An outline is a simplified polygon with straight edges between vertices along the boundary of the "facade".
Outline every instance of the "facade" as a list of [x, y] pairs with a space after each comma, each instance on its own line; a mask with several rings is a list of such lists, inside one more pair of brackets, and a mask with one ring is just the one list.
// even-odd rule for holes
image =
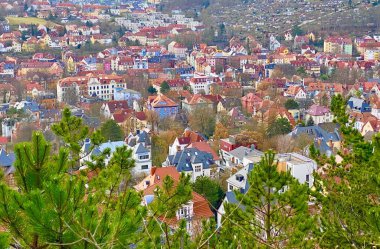
[[172, 100], [164, 95], [160, 94], [161, 95], [153, 96], [149, 96], [149, 97], [146, 104], [146, 108], [147, 110], [151, 110], [157, 113], [159, 117], [160, 118], [164, 118], [171, 117], [175, 116], [178, 112], [179, 107], [177, 103], [176, 103]]
[[141, 93], [138, 92], [131, 89], [119, 88], [115, 88], [114, 93], [113, 99], [116, 101], [127, 101], [129, 106], [133, 106], [133, 102], [136, 100], [140, 100], [142, 97]]
[[218, 77], [208, 76], [204, 74], [199, 73], [195, 73], [193, 78], [190, 79], [190, 86], [194, 94], [209, 94], [210, 92], [210, 88], [212, 84], [220, 81], [220, 79]]
[[60, 80], [57, 85], [57, 100], [60, 102], [66, 102], [71, 94], [76, 95], [77, 100], [81, 96], [87, 96], [96, 97], [100, 98], [104, 100], [113, 100], [116, 89], [126, 89], [126, 85], [125, 81], [122, 77], [114, 75], [100, 75], [96, 76], [91, 74], [85, 76], [69, 77]]
[[340, 37], [328, 37], [324, 42], [324, 52], [329, 53], [343, 54], [352, 55], [353, 51], [353, 44], [351, 39], [350, 38]]

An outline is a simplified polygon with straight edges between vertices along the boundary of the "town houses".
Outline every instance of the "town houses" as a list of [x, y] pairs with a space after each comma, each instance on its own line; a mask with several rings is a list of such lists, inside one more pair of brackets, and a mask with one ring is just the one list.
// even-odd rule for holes
[[[232, 21], [203, 23], [202, 18], [210, 9], [203, 5], [204, 13], [195, 8], [184, 11], [167, 9], [159, 0], [137, 1], [75, 1], [69, 2], [45, 1], [9, 2], [1, 3], [0, 38], [0, 114], [2, 130], [0, 138], [0, 168], [5, 178], [14, 180], [14, 173], [22, 168], [16, 162], [20, 153], [16, 144], [30, 140], [34, 131], [40, 132], [49, 142], [52, 156], [61, 153], [70, 160], [70, 167], [65, 174], [83, 177], [85, 198], [92, 199], [90, 189], [93, 177], [103, 177], [102, 170], [111, 168], [117, 159], [112, 156], [122, 153], [126, 164], [121, 170], [128, 175], [116, 189], [117, 195], [127, 189], [138, 196], [135, 206], [141, 205], [143, 211], [150, 215], [149, 208], [161, 199], [160, 190], [169, 182], [172, 191], [187, 178], [191, 196], [173, 209], [171, 217], [156, 216], [158, 224], [168, 223], [168, 236], [185, 231], [194, 239], [206, 226], [216, 226], [208, 221], [216, 220], [218, 229], [222, 228], [228, 203], [244, 209], [238, 202], [238, 193], [245, 194], [249, 189], [249, 177], [269, 150], [274, 153], [274, 172], [288, 172], [290, 178], [307, 189], [315, 190], [314, 180], [326, 177], [320, 173], [325, 166], [339, 164], [352, 148], [343, 142], [347, 135], [341, 132], [345, 127], [353, 128], [360, 141], [372, 141], [372, 135], [380, 133], [380, 36], [372, 31], [353, 35], [325, 30], [300, 30], [309, 23], [305, 18], [300, 26], [290, 26], [282, 30], [267, 32], [270, 25], [258, 21], [248, 35], [240, 25], [230, 27], [224, 24]], [[220, 190], [215, 202], [208, 197], [202, 181], [215, 183]], [[67, 134], [57, 134], [56, 124], [61, 124]], [[309, 200], [308, 209], [315, 210], [314, 200]], [[204, 189], [198, 193], [195, 188], [200, 181]], [[280, 13], [266, 19], [281, 20]], [[76, 128], [83, 129], [71, 137], [61, 137], [76, 132]], [[264, 30], [266, 35], [256, 36]], [[284, 186], [280, 195], [288, 190]], [[80, 139], [77, 144], [70, 139]], [[99, 213], [104, 208], [100, 202]], [[286, 16], [292, 16], [290, 8]], [[311, 14], [305, 11], [303, 18]], [[126, 247], [137, 247], [132, 243]]]

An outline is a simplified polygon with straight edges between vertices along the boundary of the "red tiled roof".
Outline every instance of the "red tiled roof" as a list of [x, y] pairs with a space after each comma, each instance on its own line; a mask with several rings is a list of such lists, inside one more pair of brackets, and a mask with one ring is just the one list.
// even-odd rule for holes
[[216, 160], [220, 160], [219, 156], [217, 154], [211, 147], [209, 144], [203, 141], [199, 142], [194, 142], [189, 145], [188, 148], [196, 148], [200, 150], [201, 151], [211, 153], [213, 155], [213, 159]]
[[151, 106], [155, 108], [160, 107], [174, 107], [179, 106], [175, 102], [166, 96], [161, 94], [162, 95], [153, 96], [149, 96], [148, 101], [151, 105]]

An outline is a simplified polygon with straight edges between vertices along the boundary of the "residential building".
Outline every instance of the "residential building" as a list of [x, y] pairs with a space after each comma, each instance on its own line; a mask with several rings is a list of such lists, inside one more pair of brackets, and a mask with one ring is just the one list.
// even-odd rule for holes
[[197, 177], [204, 176], [211, 177], [211, 170], [214, 166], [216, 170], [218, 166], [216, 165], [212, 154], [207, 152], [203, 152], [196, 148], [186, 148], [180, 151], [179, 151], [173, 155], [169, 155], [166, 160], [163, 164], [164, 167], [171, 166], [175, 166], [178, 172], [183, 172], [191, 176], [191, 181], [194, 182], [196, 181]]
[[[287, 153], [283, 154], [276, 154], [277, 162], [277, 171], [283, 172], [287, 171], [302, 184], [305, 184], [312, 188], [314, 182], [313, 173], [317, 170], [317, 166], [316, 162], [311, 159], [296, 153]], [[217, 221], [217, 226], [220, 227], [221, 225], [222, 217], [225, 213], [224, 206], [225, 203], [230, 203], [239, 204], [234, 191], [238, 191], [241, 193], [245, 193], [249, 188], [249, 184], [248, 179], [249, 173], [253, 170], [255, 166], [261, 159], [262, 155], [254, 155], [247, 158], [247, 162], [243, 168], [229, 178], [227, 180], [228, 186], [228, 190], [226, 196], [218, 210]], [[240, 208], [244, 208], [243, 204]]]
[[[292, 139], [296, 139], [300, 136], [305, 135], [311, 139], [316, 149], [320, 151], [320, 153], [327, 155], [329, 157], [332, 155], [336, 154], [336, 151], [340, 150], [341, 146], [341, 137], [337, 126], [333, 131], [329, 131], [323, 128], [319, 125], [315, 125], [313, 126], [308, 126], [304, 127], [300, 126], [296, 126], [295, 128], [289, 135]], [[309, 154], [309, 145], [308, 147], [303, 148], [306, 155]]]
[[353, 44], [351, 39], [350, 38], [342, 37], [329, 37], [324, 40], [324, 51], [325, 53], [344, 54], [352, 55], [353, 51]]
[[147, 101], [146, 104], [146, 108], [147, 110], [151, 110], [157, 113], [159, 117], [160, 118], [164, 118], [171, 117], [175, 116], [178, 112], [178, 104], [166, 96], [162, 94], [160, 94], [156, 96], [149, 96]]
[[1, 147], [0, 152], [0, 169], [4, 175], [5, 176], [10, 175], [8, 174], [13, 174], [15, 170], [14, 166], [15, 158], [15, 154], [13, 153], [7, 153], [5, 149]]
[[321, 106], [314, 104], [307, 110], [306, 111], [306, 121], [309, 121], [307, 120], [312, 119], [315, 125], [317, 125], [321, 123], [324, 123], [333, 122], [334, 119], [334, 115], [331, 113], [330, 109], [324, 106]]
[[87, 96], [98, 97], [104, 100], [113, 100], [116, 89], [126, 89], [126, 83], [123, 77], [115, 75], [107, 75], [103, 74], [95, 76], [94, 74], [89, 74], [85, 76], [67, 77], [58, 81], [57, 88], [57, 100], [60, 102], [67, 102], [67, 93], [72, 93], [77, 95], [78, 100], [80, 96]]
[[126, 146], [127, 148], [132, 150], [132, 155], [131, 160], [134, 160], [135, 164], [134, 168], [132, 169], [132, 173], [136, 175], [145, 174], [149, 172], [152, 166], [150, 147], [147, 147], [144, 142], [139, 142], [131, 138], [127, 138], [126, 141], [116, 141], [103, 143], [97, 146], [90, 151], [91, 146], [91, 142], [88, 138], [85, 142], [82, 148], [83, 158], [79, 161], [83, 169], [87, 167], [85, 162], [87, 161], [91, 162], [92, 160], [91, 155], [98, 155], [106, 149], [110, 149], [111, 155], [110, 157], [106, 158], [105, 162], [106, 166], [112, 157], [112, 155], [116, 150], [116, 148]]
[[348, 106], [352, 111], [357, 112], [363, 113], [366, 112], [371, 112], [371, 107], [369, 102], [363, 99], [355, 97], [351, 97], [348, 101]]
[[[180, 209], [175, 212], [175, 216], [170, 218], [166, 218], [160, 217], [158, 219], [168, 224], [172, 231], [178, 229], [179, 221], [183, 218], [186, 222], [186, 229], [189, 234], [194, 237], [198, 235], [202, 230], [202, 221], [210, 219], [214, 217], [214, 215], [210, 208], [206, 199], [197, 193], [193, 191], [192, 194], [192, 199], [187, 202], [186, 204], [182, 205]], [[152, 203], [156, 197], [155, 192], [156, 188], [162, 187], [163, 182], [166, 177], [170, 177], [174, 182], [174, 186], [177, 186], [180, 179], [180, 174], [177, 172], [175, 167], [166, 167], [158, 168], [154, 167], [146, 177], [140, 183], [135, 186], [135, 189], [143, 192], [143, 204], [148, 205]]]

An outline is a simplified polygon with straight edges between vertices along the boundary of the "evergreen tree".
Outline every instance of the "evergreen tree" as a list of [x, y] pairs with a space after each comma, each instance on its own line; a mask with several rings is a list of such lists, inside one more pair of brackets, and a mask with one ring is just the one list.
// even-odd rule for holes
[[196, 180], [192, 185], [193, 190], [197, 193], [200, 194], [206, 198], [209, 202], [212, 209], [217, 209], [224, 194], [222, 189], [218, 182], [209, 178], [210, 177], [202, 176], [196, 179]]
[[151, 84], [147, 89], [148, 93], [152, 94], [152, 95], [157, 93], [157, 91]]
[[305, 125], [310, 126], [314, 126], [314, 121], [310, 116], [308, 120], [307, 119], [307, 124]]
[[268, 127], [267, 132], [268, 136], [273, 136], [286, 134], [292, 131], [292, 129], [291, 125], [287, 119], [285, 118], [278, 118]]
[[[226, 212], [224, 216], [222, 229], [221, 244], [227, 244], [231, 243], [235, 246], [228, 248], [236, 248], [237, 245], [246, 248], [314, 248], [312, 233], [315, 227], [315, 220], [310, 216], [308, 208], [309, 195], [308, 194], [308, 186], [301, 184], [286, 171], [279, 170], [280, 164], [275, 159], [275, 154], [271, 151], [265, 153], [260, 162], [254, 166], [253, 170], [248, 174], [248, 187], [245, 193], [238, 191], [235, 192], [238, 204], [224, 203]], [[241, 240], [234, 239], [235, 236], [244, 236], [236, 238], [246, 238]]]
[[343, 138], [341, 151], [339, 154], [343, 160], [338, 164], [334, 158], [320, 162], [327, 170], [325, 177], [317, 179], [316, 184], [316, 191], [313, 192], [316, 198], [320, 213], [320, 227], [318, 235], [319, 239], [319, 245], [323, 248], [329, 248], [338, 245], [343, 248], [374, 248], [380, 244], [380, 208], [378, 194], [380, 191], [380, 182], [379, 178], [380, 172], [380, 135], [375, 135], [371, 142], [364, 141], [363, 136], [354, 127], [353, 123], [349, 121], [346, 111], [346, 102], [342, 96], [333, 96], [331, 108], [337, 121], [340, 125]]
[[124, 140], [124, 134], [121, 128], [115, 121], [110, 119], [111, 120], [107, 120], [101, 127], [100, 132], [101, 130], [101, 134], [106, 140], [113, 141], [120, 141]]
[[[88, 126], [84, 125], [82, 119], [78, 117], [72, 115], [70, 110], [67, 108], [65, 108], [62, 114], [62, 118], [60, 122], [52, 125], [51, 129], [64, 143], [66, 148], [68, 148], [70, 152], [71, 164], [73, 169], [79, 167], [79, 162], [81, 158], [81, 148], [85, 139], [90, 137], [89, 129]], [[89, 151], [91, 151], [95, 146], [100, 144], [103, 140], [100, 134], [100, 132], [96, 131], [91, 134], [91, 142], [92, 146]]]
[[299, 109], [299, 104], [293, 99], [288, 99], [284, 104], [284, 106], [287, 110], [294, 109]]
[[[116, 149], [115, 153], [111, 156], [109, 149], [100, 154], [92, 156], [93, 162], [88, 164], [88, 169], [75, 174], [69, 173], [70, 167], [70, 151], [68, 147], [62, 148], [57, 155], [51, 154], [50, 145], [44, 138], [41, 133], [34, 133], [32, 142], [19, 144], [15, 148], [16, 159], [15, 166], [15, 178], [18, 189], [9, 188], [2, 179], [0, 183], [0, 225], [8, 230], [10, 235], [0, 233], [0, 244], [4, 249], [9, 242], [16, 248], [51, 248], [55, 247], [64, 248], [123, 248], [127, 247], [150, 248], [159, 246], [171, 248], [187, 248], [190, 243], [189, 236], [186, 231], [186, 225], [185, 221], [180, 221], [179, 228], [172, 232], [170, 225], [166, 223], [165, 217], [169, 219], [175, 217], [175, 211], [191, 199], [191, 191], [190, 178], [182, 175], [179, 181], [175, 183], [170, 179], [165, 179], [163, 185], [155, 191], [155, 201], [150, 208], [141, 205], [141, 196], [134, 189], [129, 187], [131, 176], [130, 171], [134, 166], [134, 161], [131, 157], [132, 152], [124, 146]], [[112, 157], [105, 168], [105, 157]]]
[[27, 143], [17, 144], [15, 148], [15, 178], [19, 191], [10, 188], [3, 182], [0, 183], [0, 198], [2, 202], [0, 209], [1, 224], [9, 230], [12, 236], [12, 240], [18, 245], [22, 247], [33, 248], [44, 248], [50, 245], [70, 242], [75, 240], [73, 231], [69, 229], [73, 224], [73, 219], [75, 211], [80, 207], [84, 199], [84, 185], [83, 178], [79, 176], [71, 177], [67, 174], [69, 153], [67, 149], [61, 149], [58, 155], [54, 156], [50, 156], [51, 146], [46, 141], [41, 133], [33, 133], [32, 142]]
[[170, 91], [170, 87], [168, 83], [169, 82], [164, 81], [160, 86], [160, 91], [163, 95], [164, 94]]

